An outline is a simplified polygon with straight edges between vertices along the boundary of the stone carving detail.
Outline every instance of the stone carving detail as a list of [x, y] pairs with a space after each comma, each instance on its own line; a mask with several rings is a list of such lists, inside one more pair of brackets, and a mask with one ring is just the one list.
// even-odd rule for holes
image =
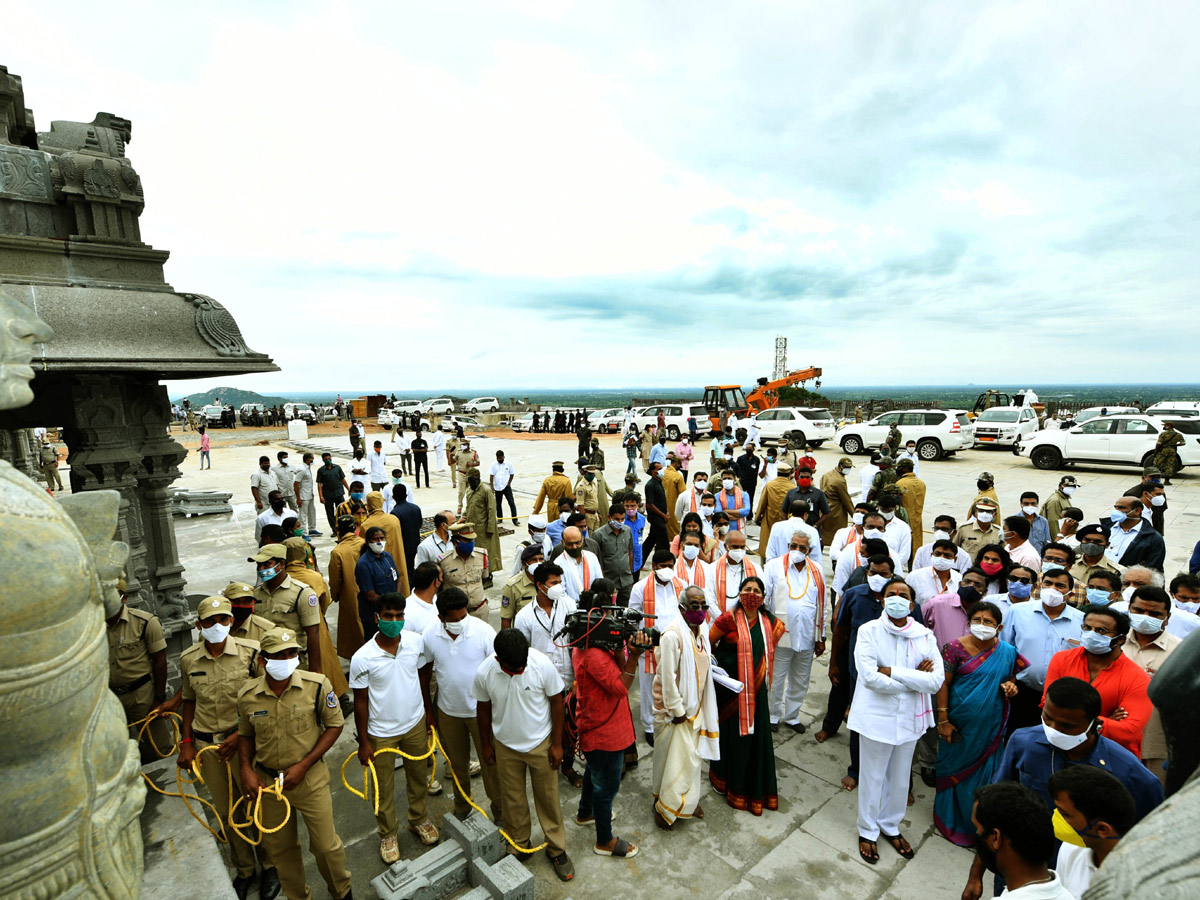
[[113, 178], [106, 170], [102, 161], [98, 159], [93, 162], [90, 169], [84, 174], [83, 183], [85, 192], [90, 195], [114, 199], [119, 199], [120, 191]]
[[52, 200], [51, 186], [45, 158], [41, 153], [15, 148], [0, 148], [0, 194], [6, 194], [23, 199], [43, 200], [48, 202]]
[[204, 339], [220, 356], [233, 357], [241, 357], [255, 354], [247, 346], [235, 320], [222, 304], [207, 296], [196, 294], [180, 294], [181, 297], [196, 307], [195, 321], [197, 329]]

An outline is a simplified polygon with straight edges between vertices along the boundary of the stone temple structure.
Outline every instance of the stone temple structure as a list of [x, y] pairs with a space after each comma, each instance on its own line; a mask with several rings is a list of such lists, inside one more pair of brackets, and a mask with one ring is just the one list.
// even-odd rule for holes
[[0, 66], [0, 290], [53, 329], [54, 339], [34, 342], [34, 400], [21, 408], [0, 410], [0, 457], [31, 477], [37, 469], [27, 428], [35, 426], [59, 427], [67, 445], [72, 493], [111, 490], [120, 495], [117, 539], [130, 547], [126, 573], [129, 604], [154, 612], [162, 621], [172, 658], [190, 642], [184, 577], [173, 530], [171, 485], [187, 452], [169, 436], [170, 406], [161, 380], [275, 371], [271, 358], [248, 348], [233, 317], [219, 302], [202, 294], [178, 293], [165, 281], [163, 267], [169, 254], [143, 242], [138, 221], [145, 204], [142, 182], [126, 154], [132, 123], [114, 114], [99, 112], [91, 123], [52, 121], [48, 131], [38, 132], [25, 101], [21, 79]]

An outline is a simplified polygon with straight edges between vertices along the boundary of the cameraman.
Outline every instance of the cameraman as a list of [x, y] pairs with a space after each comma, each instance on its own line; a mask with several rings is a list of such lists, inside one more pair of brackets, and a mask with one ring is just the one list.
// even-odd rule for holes
[[[640, 631], [629, 640], [628, 649], [608, 650], [593, 646], [573, 651], [578, 707], [576, 721], [581, 749], [587, 760], [576, 823], [582, 825], [594, 821], [596, 832], [595, 854], [628, 859], [638, 853], [637, 846], [612, 834], [612, 805], [620, 786], [625, 750], [636, 742], [628, 696], [640, 656], [650, 645], [649, 636]], [[593, 590], [581, 594], [581, 608], [612, 604], [616, 586], [604, 578], [593, 583]]]

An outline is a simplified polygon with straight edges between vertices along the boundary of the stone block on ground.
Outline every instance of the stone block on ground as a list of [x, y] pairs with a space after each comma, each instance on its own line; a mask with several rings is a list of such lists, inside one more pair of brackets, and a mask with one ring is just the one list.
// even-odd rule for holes
[[493, 900], [534, 900], [534, 877], [532, 872], [514, 856], [505, 855], [496, 864], [489, 864], [478, 858], [472, 859], [469, 864], [471, 884], [487, 888]]
[[395, 863], [387, 871], [373, 879], [371, 883], [381, 900], [441, 900], [468, 885], [468, 860], [462, 847], [456, 843], [442, 843], [428, 850], [415, 859]]
[[232, 493], [212, 491], [175, 491], [172, 498], [172, 514], [176, 516], [207, 515], [229, 513], [233, 511], [230, 501], [232, 497]]
[[496, 864], [504, 855], [504, 842], [495, 824], [473, 810], [465, 820], [461, 820], [452, 813], [442, 816], [442, 833], [447, 839], [458, 843], [466, 854], [467, 858], [473, 860], [478, 859], [487, 864]]

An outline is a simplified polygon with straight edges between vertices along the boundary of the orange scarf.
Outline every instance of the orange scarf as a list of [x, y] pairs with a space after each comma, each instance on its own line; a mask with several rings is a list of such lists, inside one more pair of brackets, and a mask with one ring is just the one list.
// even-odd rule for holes
[[770, 618], [765, 609], [760, 608], [758, 624], [762, 632], [765, 651], [763, 665], [756, 672], [750, 628], [744, 610], [738, 605], [731, 614], [722, 614], [713, 625], [710, 634], [711, 641], [715, 644], [733, 630], [737, 631], [737, 678], [746, 686], [737, 696], [739, 715], [739, 734], [746, 736], [755, 717], [757, 689], [761, 680], [758, 675], [765, 675], [765, 683], [773, 682], [773, 664], [776, 644], [782, 635], [784, 628], [781, 622]]
[[[809, 577], [815, 583], [817, 591], [816, 602], [817, 608], [815, 629], [818, 636], [824, 634], [826, 596], [826, 588], [821, 568], [810, 558], [805, 558]], [[793, 566], [788, 562], [784, 568], [785, 581], [790, 597], [791, 593], [791, 584], [789, 576], [790, 570]]]
[[[734, 509], [741, 510], [743, 506], [744, 496], [742, 489], [735, 484], [735, 488], [733, 489], [734, 503], [732, 507], [725, 505], [725, 498], [727, 493], [723, 488], [717, 496], [720, 508], [724, 510]], [[729, 527], [733, 530], [743, 530], [743, 519], [739, 518], [731, 521]]]
[[[692, 584], [703, 589], [706, 585], [706, 578], [704, 569], [699, 556], [693, 565], [696, 575], [696, 581]], [[688, 573], [685, 559], [681, 556], [677, 561], [674, 570], [679, 579], [688, 585]]]
[[[727, 592], [727, 578], [728, 562], [727, 555], [723, 555], [717, 564], [715, 575], [717, 603], [722, 613], [726, 612]], [[758, 577], [759, 572], [750, 559], [743, 557], [744, 578]]]
[[[643, 615], [648, 618], [655, 616], [657, 580], [652, 573], [643, 583]], [[653, 652], [644, 654], [644, 672], [653, 674], [656, 670], [656, 664]], [[686, 589], [687, 585], [678, 578], [673, 578], [671, 583], [674, 589], [677, 602], [682, 592]], [[654, 622], [652, 618], [650, 622], [646, 627], [654, 627]]]

